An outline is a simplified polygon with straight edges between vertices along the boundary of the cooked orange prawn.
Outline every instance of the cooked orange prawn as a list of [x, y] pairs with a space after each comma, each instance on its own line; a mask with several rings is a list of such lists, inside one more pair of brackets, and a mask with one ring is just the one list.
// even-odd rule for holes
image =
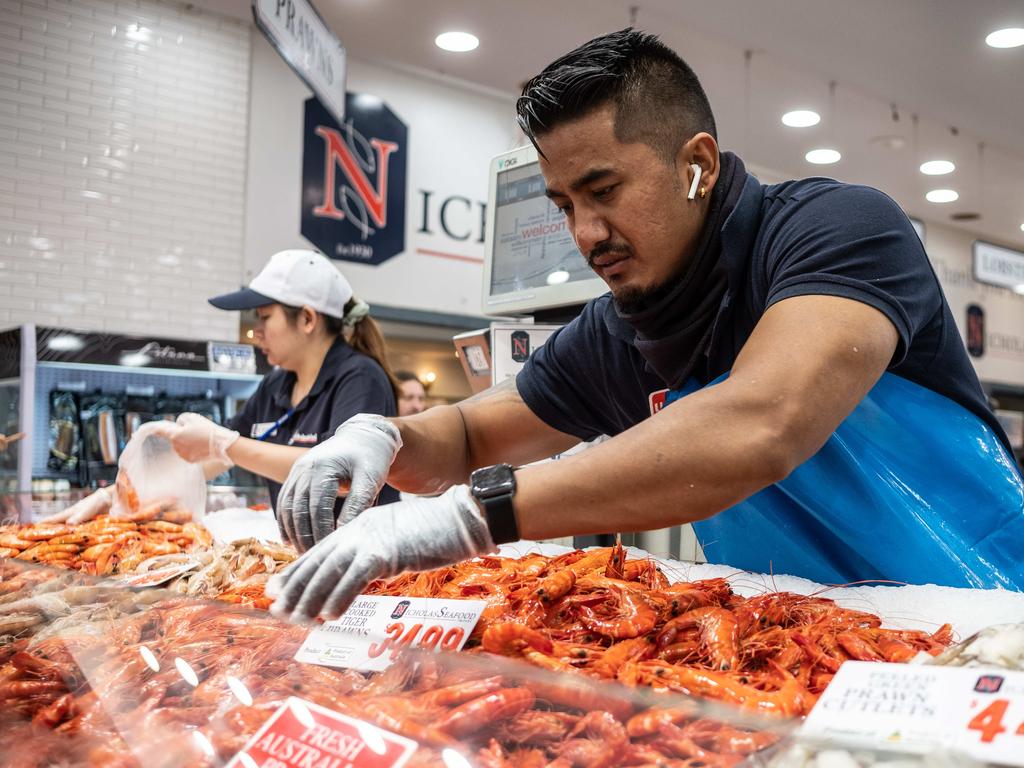
[[535, 700], [534, 694], [524, 688], [501, 688], [471, 700], [452, 709], [437, 725], [440, 730], [457, 738], [465, 738], [485, 727], [514, 716], [532, 707]]
[[641, 595], [630, 590], [608, 590], [609, 599], [598, 605], [599, 610], [584, 604], [577, 606], [580, 622], [593, 631], [614, 638], [634, 638], [649, 632], [654, 628], [657, 622], [657, 615], [654, 609]]
[[738, 630], [735, 615], [729, 610], [716, 606], [708, 606], [692, 610], [668, 622], [658, 635], [657, 641], [659, 648], [664, 648], [674, 642], [680, 631], [696, 627], [699, 631], [700, 646], [710, 661], [712, 668], [720, 670], [733, 670], [739, 668]]

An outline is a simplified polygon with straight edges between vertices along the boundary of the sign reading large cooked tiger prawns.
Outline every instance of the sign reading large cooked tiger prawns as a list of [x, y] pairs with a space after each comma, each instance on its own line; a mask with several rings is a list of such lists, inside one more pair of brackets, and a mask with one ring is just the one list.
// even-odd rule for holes
[[343, 615], [312, 630], [294, 658], [302, 662], [372, 671], [385, 670], [405, 647], [414, 647], [429, 650], [461, 650], [487, 603], [481, 600], [418, 598], [397, 596], [361, 595]]

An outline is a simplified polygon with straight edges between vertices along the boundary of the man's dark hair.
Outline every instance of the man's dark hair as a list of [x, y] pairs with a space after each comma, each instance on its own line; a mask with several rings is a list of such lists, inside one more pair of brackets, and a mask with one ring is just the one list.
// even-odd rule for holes
[[682, 59], [655, 36], [628, 28], [596, 38], [551, 63], [539, 74], [526, 83], [517, 102], [518, 123], [537, 149], [537, 137], [565, 122], [579, 118], [609, 103], [615, 105], [615, 136], [623, 143], [642, 142], [649, 145], [667, 162], [672, 163], [680, 146], [697, 132], [706, 132], [717, 138], [714, 116], [705, 93], [695, 73]]
[[404, 370], [397, 370], [394, 374], [396, 378], [399, 382], [403, 382], [410, 381], [414, 380], [419, 381], [418, 376], [410, 371]]

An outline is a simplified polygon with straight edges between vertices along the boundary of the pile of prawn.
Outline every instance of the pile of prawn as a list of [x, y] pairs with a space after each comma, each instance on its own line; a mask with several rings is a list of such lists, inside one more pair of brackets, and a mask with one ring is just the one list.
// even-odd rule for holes
[[107, 576], [132, 572], [144, 561], [156, 556], [181, 554], [197, 547], [211, 546], [212, 538], [207, 530], [200, 525], [190, 521], [178, 523], [163, 519], [145, 519], [133, 520], [103, 515], [83, 524], [74, 525], [41, 523], [30, 525], [0, 527], [0, 557], [77, 570], [90, 575]]
[[185, 555], [153, 558], [140, 564], [136, 573], [154, 571], [181, 561], [195, 563], [196, 569], [175, 578], [165, 585], [168, 590], [190, 596], [214, 598], [223, 601], [266, 610], [274, 600], [265, 596], [265, 585], [270, 576], [282, 570], [298, 556], [293, 548], [248, 538], [225, 545], [217, 545]]
[[523, 679], [515, 666], [476, 655], [470, 659], [413, 652], [402, 655], [383, 673], [364, 673], [296, 663], [293, 658], [308, 630], [283, 623], [264, 613], [176, 596], [152, 602], [156, 589], [140, 593], [73, 583], [61, 590], [106, 590], [106, 599], [116, 601], [115, 593], [133, 595], [144, 601], [96, 631], [82, 621], [57, 633], [0, 642], [0, 764], [14, 768], [98, 766], [122, 768], [221, 765], [242, 749], [287, 697], [294, 696], [416, 740], [418, 747], [407, 765], [413, 767], [445, 765], [442, 750], [454, 749], [482, 768], [513, 766], [731, 766], [780, 738], [775, 732], [748, 730], [701, 717], [689, 701], [665, 699], [640, 711], [626, 698], [608, 693], [591, 681], [564, 687], [539, 670], [540, 679]]
[[[515, 559], [487, 557], [427, 572], [406, 574], [370, 585], [367, 594], [483, 599], [488, 604], [458, 664], [427, 654], [404, 654], [384, 673], [365, 673], [296, 663], [293, 658], [308, 631], [243, 607], [197, 601], [186, 594], [220, 596], [263, 608], [265, 578], [294, 557], [288, 550], [249, 541], [214, 550], [203, 566], [169, 584], [183, 596], [156, 590], [133, 592], [86, 581], [80, 574], [31, 571], [16, 560], [0, 561], [0, 583], [15, 587], [5, 595], [12, 622], [0, 632], [0, 728], [9, 736], [0, 747], [0, 764], [23, 768], [54, 764], [135, 768], [144, 757], [130, 750], [144, 744], [146, 766], [211, 766], [232, 758], [290, 695], [414, 739], [419, 745], [408, 766], [441, 765], [443, 749], [456, 749], [478, 766], [732, 766], [779, 741], [775, 729], [736, 727], [705, 716], [676, 693], [722, 701], [760, 714], [805, 715], [845, 659], [906, 661], [920, 653], [937, 654], [952, 640], [948, 624], [933, 633], [883, 629], [878, 616], [842, 607], [823, 597], [773, 593], [743, 599], [721, 578], [672, 585], [652, 560], [627, 560], [621, 547]], [[519, 659], [540, 668], [533, 679], [486, 653]], [[640, 689], [635, 697], [621, 696], [595, 677]]]
[[787, 716], [805, 716], [845, 660], [907, 662], [921, 652], [935, 656], [952, 642], [952, 627], [946, 624], [933, 633], [883, 628], [879, 616], [842, 607], [827, 598], [778, 592], [743, 598], [734, 593], [725, 578], [671, 584], [651, 559], [627, 560], [620, 546], [549, 557], [531, 554], [520, 559], [487, 557], [427, 572], [406, 574], [370, 585], [369, 594], [481, 599], [489, 603], [470, 638], [480, 650], [518, 658], [556, 672], [584, 675], [722, 701], [747, 709]]

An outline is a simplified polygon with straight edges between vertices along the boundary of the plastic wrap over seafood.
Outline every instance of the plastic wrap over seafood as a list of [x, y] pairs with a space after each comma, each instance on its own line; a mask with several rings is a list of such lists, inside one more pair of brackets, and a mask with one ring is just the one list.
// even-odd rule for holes
[[[360, 721], [369, 733], [379, 728], [413, 740], [418, 745], [407, 766], [451, 765], [452, 752], [474, 766], [588, 766], [675, 765], [731, 766], [780, 741], [791, 728], [791, 721], [732, 711], [665, 692], [628, 688], [481, 654], [436, 654], [408, 649], [384, 672], [368, 673], [296, 663], [293, 657], [309, 630], [279, 622], [266, 613], [178, 596], [159, 590], [115, 590], [92, 584], [82, 575], [66, 571], [47, 602], [21, 606], [46, 613], [64, 623], [60, 630], [11, 633], [0, 645], [0, 765], [24, 768], [42, 766], [201, 767], [222, 765], [245, 747], [279, 706], [293, 697]], [[42, 576], [23, 579], [17, 600], [35, 600], [30, 587], [46, 583]], [[35, 571], [8, 561], [3, 577], [14, 579]]]

